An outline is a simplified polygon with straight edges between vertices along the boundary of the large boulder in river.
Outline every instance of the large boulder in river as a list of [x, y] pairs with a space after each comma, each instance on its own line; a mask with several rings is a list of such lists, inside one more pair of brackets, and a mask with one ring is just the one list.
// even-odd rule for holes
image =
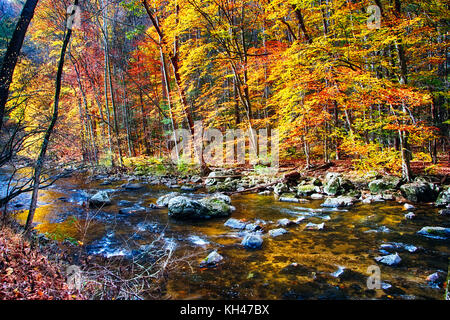
[[200, 200], [196, 200], [183, 196], [176, 196], [169, 200], [168, 207], [168, 213], [170, 217], [178, 219], [207, 219], [215, 217], [224, 217], [229, 216], [234, 208], [227, 203], [226, 199], [216, 196], [210, 196]]
[[207, 209], [208, 213], [208, 217], [224, 217], [229, 216], [234, 209], [235, 208], [230, 205], [231, 201], [228, 196], [220, 194], [216, 194], [202, 199], [199, 202]]
[[158, 198], [156, 202], [157, 205], [160, 206], [164, 207], [168, 206], [168, 204], [171, 199], [181, 195], [179, 192], [172, 192]]
[[450, 187], [446, 187], [448, 188], [440, 192], [436, 200], [436, 205], [438, 206], [442, 206], [449, 205], [450, 203]]
[[324, 192], [328, 195], [335, 196], [344, 194], [349, 191], [355, 189], [354, 185], [353, 184], [350, 180], [344, 179], [340, 173], [336, 173], [332, 172], [327, 174], [326, 179], [326, 183], [324, 187]]
[[170, 199], [168, 203], [168, 216], [175, 218], [180, 219], [201, 218], [207, 215], [207, 210], [199, 201], [191, 199], [187, 197], [183, 196], [177, 196]]
[[402, 180], [398, 177], [393, 176], [389, 177], [384, 177], [381, 179], [377, 179], [370, 182], [368, 186], [371, 193], [381, 193], [384, 191], [391, 190], [395, 190], [400, 185], [401, 181]]
[[103, 191], [99, 191], [95, 194], [88, 200], [90, 208], [91, 207], [100, 207], [104, 206], [109, 205], [111, 204], [111, 200], [107, 192], [102, 190]]
[[431, 202], [435, 201], [438, 195], [438, 187], [431, 183], [420, 181], [416, 181], [416, 182], [405, 184], [400, 187], [403, 196], [409, 200], [415, 202]]

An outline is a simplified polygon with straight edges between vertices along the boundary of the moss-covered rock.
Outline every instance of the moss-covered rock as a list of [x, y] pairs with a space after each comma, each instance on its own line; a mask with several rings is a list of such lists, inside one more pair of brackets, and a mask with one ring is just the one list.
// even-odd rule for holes
[[277, 195], [279, 195], [283, 193], [289, 192], [289, 190], [288, 186], [284, 183], [278, 183], [274, 188], [274, 193]]
[[350, 180], [346, 179], [343, 178], [341, 174], [337, 173], [328, 173], [326, 177], [326, 183], [324, 188], [324, 192], [328, 195], [334, 196], [339, 195], [341, 195], [350, 192], [351, 190], [355, 190], [355, 186], [354, 185]]
[[341, 176], [338, 174], [334, 174], [336, 175], [327, 175], [328, 178], [326, 184], [324, 188], [324, 192], [328, 195], [330, 195], [334, 196], [339, 194], [340, 192], [340, 182]]
[[297, 195], [300, 196], [308, 196], [312, 194], [320, 191], [320, 189], [316, 186], [312, 184], [307, 184], [309, 185], [298, 185], [297, 188]]
[[400, 187], [403, 196], [409, 200], [415, 202], [431, 202], [435, 201], [438, 195], [438, 188], [434, 184], [423, 182], [415, 182], [411, 183], [405, 184]]
[[442, 206], [449, 205], [450, 203], [450, 187], [447, 187], [447, 188], [440, 192], [436, 200], [436, 205], [438, 206]]
[[384, 177], [381, 179], [377, 179], [370, 182], [368, 186], [371, 193], [382, 193], [385, 191], [392, 190], [396, 190], [400, 184], [402, 180], [398, 177], [392, 176], [387, 176], [389, 177]]
[[196, 200], [183, 196], [173, 197], [168, 204], [168, 215], [173, 218], [178, 219], [207, 219], [217, 217], [224, 217], [229, 216], [234, 208], [229, 204], [230, 202], [229, 197], [225, 196], [213, 195], [212, 196], [204, 198], [200, 200]]

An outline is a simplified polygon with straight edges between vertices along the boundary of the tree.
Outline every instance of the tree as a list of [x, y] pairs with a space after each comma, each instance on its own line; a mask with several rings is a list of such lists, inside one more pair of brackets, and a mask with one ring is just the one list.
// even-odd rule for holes
[[[69, 44], [72, 32], [72, 24], [67, 24], [67, 31], [64, 38], [61, 50], [55, 82], [55, 92], [52, 119], [45, 133], [38, 158], [35, 166], [33, 180], [33, 188], [30, 206], [25, 227], [27, 231], [31, 229], [32, 224], [36, 207], [40, 183], [40, 179], [50, 138], [57, 120], [58, 118], [58, 110], [61, 88], [61, 83], [62, 79], [65, 56], [68, 44]], [[74, 0], [74, 6], [78, 6], [78, 0]], [[73, 8], [71, 15], [75, 14], [75, 8]]]
[[8, 98], [9, 89], [12, 79], [14, 71], [27, 30], [30, 22], [33, 17], [38, 0], [27, 0], [24, 6], [20, 17], [6, 51], [0, 71], [0, 133], [3, 125], [3, 118], [5, 114], [5, 108]]

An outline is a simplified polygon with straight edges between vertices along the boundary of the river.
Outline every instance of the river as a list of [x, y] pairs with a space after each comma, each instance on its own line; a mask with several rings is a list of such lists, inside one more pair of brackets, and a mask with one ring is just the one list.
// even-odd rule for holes
[[[443, 299], [445, 289], [427, 281], [427, 276], [436, 272], [446, 275], [449, 262], [449, 240], [428, 238], [416, 233], [424, 226], [450, 227], [449, 218], [438, 215], [438, 208], [425, 205], [417, 205], [416, 218], [412, 220], [405, 219], [402, 204], [392, 201], [364, 204], [359, 203], [345, 210], [325, 210], [320, 206], [324, 200], [311, 200], [306, 203], [288, 203], [276, 201], [272, 195], [247, 194], [232, 196], [232, 204], [236, 209], [232, 214], [233, 218], [251, 221], [258, 219], [265, 221], [265, 231], [276, 228], [277, 219], [305, 217], [301, 224], [286, 227], [288, 234], [273, 238], [265, 233], [262, 250], [247, 250], [241, 244], [242, 234], [223, 225], [227, 218], [204, 221], [178, 221], [168, 218], [167, 209], [150, 209], [145, 212], [118, 213], [124, 200], [147, 208], [160, 196], [176, 190], [165, 187], [148, 185], [138, 190], [124, 190], [120, 186], [127, 181], [118, 181], [108, 185], [102, 185], [102, 180], [91, 180], [80, 174], [59, 181], [49, 189], [41, 191], [35, 216], [36, 228], [41, 232], [82, 242], [85, 250], [91, 254], [131, 257], [142, 250], [157, 237], [162, 236], [168, 249], [174, 249], [174, 256], [180, 258], [189, 255], [170, 273], [166, 292], [174, 299], [399, 299]], [[84, 205], [87, 194], [109, 189], [114, 204], [98, 210], [87, 209]], [[371, 290], [367, 287], [368, 267], [374, 265], [380, 267], [380, 278], [383, 289]], [[199, 264], [213, 250], [217, 250], [225, 259], [215, 268], [200, 268]], [[377, 256], [395, 252], [399, 254], [402, 260], [398, 266], [386, 266], [373, 260]], [[24, 222], [26, 218], [27, 195], [15, 201], [10, 205], [18, 210], [17, 219]], [[310, 222], [326, 224], [322, 230], [306, 230], [305, 225]], [[191, 197], [201, 197], [205, 195], [203, 190], [187, 194]]]

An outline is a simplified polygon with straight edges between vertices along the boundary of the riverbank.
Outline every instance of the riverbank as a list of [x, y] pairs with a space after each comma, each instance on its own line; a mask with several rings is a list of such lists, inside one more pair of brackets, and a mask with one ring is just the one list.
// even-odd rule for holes
[[76, 290], [70, 288], [70, 286], [67, 282], [66, 271], [68, 265], [56, 257], [62, 254], [57, 251], [55, 247], [50, 245], [44, 246], [38, 245], [37, 242], [33, 243], [22, 235], [19, 230], [15, 230], [8, 226], [3, 226], [0, 230], [0, 300], [18, 299], [23, 300], [83, 300], [87, 297]]
[[413, 163], [414, 179], [408, 182], [393, 174], [373, 172], [363, 173], [352, 170], [351, 162], [345, 161], [337, 161], [319, 165], [305, 169], [301, 163], [292, 164], [279, 168], [273, 168], [261, 166], [232, 168], [210, 168], [211, 172], [206, 176], [201, 176], [193, 170], [163, 172], [152, 166], [144, 168], [140, 165], [132, 164], [120, 171], [102, 168], [94, 168], [89, 170], [87, 183], [94, 181], [101, 181], [101, 185], [110, 185], [118, 181], [129, 181], [121, 187], [128, 190], [139, 190], [144, 184], [159, 185], [185, 192], [191, 192], [202, 189], [209, 193], [219, 192], [230, 195], [245, 193], [254, 193], [273, 194], [277, 200], [296, 202], [301, 202], [303, 198], [311, 197], [316, 199], [339, 196], [351, 196], [354, 201], [361, 201], [365, 203], [382, 200], [393, 200], [403, 203], [426, 203], [445, 208], [450, 204], [450, 168], [448, 163], [442, 163], [430, 171], [424, 163]]

